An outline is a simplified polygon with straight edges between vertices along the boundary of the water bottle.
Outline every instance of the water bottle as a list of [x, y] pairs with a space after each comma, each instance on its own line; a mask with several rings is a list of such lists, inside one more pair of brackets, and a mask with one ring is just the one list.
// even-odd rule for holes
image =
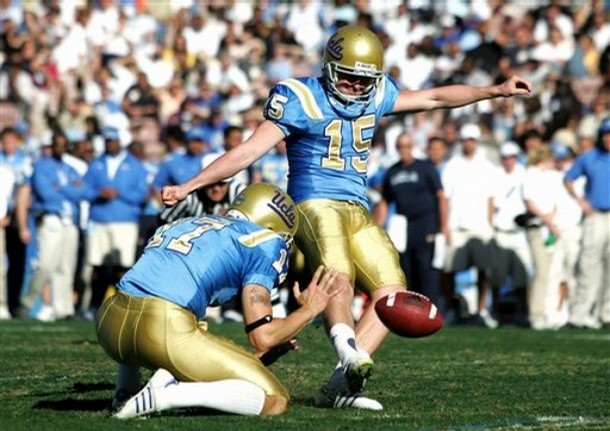
[[546, 239], [544, 243], [545, 246], [549, 247], [555, 244], [557, 240], [557, 236], [554, 233], [550, 232]]

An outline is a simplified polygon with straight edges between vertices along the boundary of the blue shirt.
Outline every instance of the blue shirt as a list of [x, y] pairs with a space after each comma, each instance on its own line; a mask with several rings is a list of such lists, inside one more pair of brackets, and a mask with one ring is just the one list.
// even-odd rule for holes
[[585, 176], [587, 180], [585, 188], [585, 196], [595, 210], [610, 211], [610, 152], [603, 151], [596, 147], [578, 156], [572, 166], [565, 175], [565, 180], [569, 181], [573, 181], [581, 176]]
[[70, 219], [78, 225], [79, 207], [80, 200], [84, 198], [86, 189], [80, 176], [74, 168], [60, 160], [48, 156], [40, 159], [34, 164], [34, 172], [31, 180], [33, 196], [32, 209], [34, 212], [47, 213], [53, 213], [63, 218]]
[[240, 293], [247, 284], [256, 284], [270, 291], [285, 279], [288, 269], [288, 249], [285, 241], [271, 231], [245, 220], [236, 220], [218, 216], [208, 216], [186, 218], [161, 226], [150, 239], [143, 254], [133, 267], [127, 272], [118, 284], [118, 289], [134, 296], [143, 297], [153, 296], [165, 299], [192, 311], [199, 319], [204, 317], [207, 305], [226, 303]]
[[398, 95], [398, 86], [387, 77], [383, 78], [372, 101], [359, 111], [345, 109], [326, 93], [321, 77], [306, 77], [282, 81], [272, 88], [264, 110], [264, 117], [278, 126], [286, 136], [288, 159], [289, 163], [288, 192], [296, 203], [315, 198], [356, 201], [368, 207], [366, 194], [367, 176], [367, 163], [371, 148], [372, 138], [379, 120], [384, 115], [391, 113]]
[[[105, 223], [116, 222], [137, 222], [148, 194], [148, 186], [146, 180], [147, 172], [142, 162], [130, 153], [126, 153], [125, 159], [121, 161], [115, 176], [110, 178], [108, 174], [108, 155], [105, 154], [92, 161], [84, 178], [87, 185], [87, 200], [91, 201], [90, 214], [90, 221]], [[101, 188], [115, 188], [118, 192], [117, 198], [109, 200], [100, 199], [100, 192]]]
[[175, 153], [166, 161], [162, 163], [153, 181], [153, 187], [158, 190], [167, 185], [182, 184], [198, 173], [201, 169], [202, 165], [202, 159], [206, 152], [203, 152], [197, 155], [193, 155], [189, 153]]

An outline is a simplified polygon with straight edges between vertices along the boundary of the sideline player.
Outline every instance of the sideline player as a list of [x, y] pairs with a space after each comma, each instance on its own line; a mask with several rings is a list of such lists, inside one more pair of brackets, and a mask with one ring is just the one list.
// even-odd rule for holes
[[[311, 269], [321, 264], [339, 270], [335, 283], [341, 290], [330, 302], [324, 313], [326, 328], [340, 361], [316, 399], [318, 405], [334, 407], [382, 408], [378, 402], [359, 395], [373, 368], [372, 356], [389, 332], [376, 315], [372, 306], [367, 309], [355, 327], [350, 308], [355, 283], [370, 294], [373, 303], [387, 294], [406, 289], [406, 282], [395, 248], [384, 230], [376, 225], [367, 209], [366, 186], [367, 164], [374, 132], [381, 116], [399, 112], [417, 112], [443, 108], [453, 108], [496, 97], [526, 96], [530, 94], [530, 83], [514, 75], [501, 84], [487, 87], [456, 85], [416, 91], [400, 90], [383, 72], [383, 48], [375, 34], [363, 27], [346, 25], [329, 38], [324, 51], [322, 76], [287, 79], [272, 88], [264, 110], [265, 119], [243, 144], [226, 153], [207, 168], [183, 184], [164, 188], [161, 196], [165, 205], [172, 205], [186, 197], [191, 191], [230, 176], [249, 166], [282, 140], [286, 139], [290, 169], [288, 192], [297, 205], [301, 222], [295, 238]], [[346, 393], [357, 402], [344, 403]]]
[[[107, 354], [120, 364], [117, 385], [117, 393], [121, 390], [136, 392], [138, 388], [137, 367], [142, 366], [156, 371], [146, 386], [123, 405], [115, 416], [122, 420], [180, 407], [204, 407], [242, 415], [277, 414], [286, 412], [290, 396], [283, 384], [264, 366], [274, 360], [275, 348], [292, 342], [295, 336], [324, 309], [336, 290], [333, 284], [338, 272], [331, 268], [322, 276], [323, 266], [317, 269], [307, 289], [302, 294], [295, 283], [294, 292], [300, 307], [284, 319], [272, 318], [270, 292], [286, 277], [289, 247], [298, 224], [298, 214], [291, 198], [283, 190], [268, 184], [254, 184], [237, 196], [226, 217], [208, 215], [183, 219], [161, 226], [150, 239], [143, 254], [117, 285], [118, 292], [104, 302], [97, 315], [96, 324], [98, 339]], [[257, 355], [229, 340], [209, 333], [205, 324], [199, 323], [210, 303], [223, 303], [241, 294], [246, 331]]]

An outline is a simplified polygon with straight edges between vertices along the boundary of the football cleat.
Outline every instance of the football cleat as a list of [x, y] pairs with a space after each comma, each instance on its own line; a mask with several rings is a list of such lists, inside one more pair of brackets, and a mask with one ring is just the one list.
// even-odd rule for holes
[[111, 407], [111, 411], [116, 411], [120, 410], [123, 406], [131, 397], [135, 395], [135, 394], [131, 392], [126, 389], [118, 389], [115, 393], [112, 400]]
[[125, 402], [125, 403], [113, 417], [124, 420], [139, 417], [147, 416], [158, 411], [155, 396], [155, 390], [166, 387], [172, 384], [177, 384], [176, 380], [171, 373], [163, 369], [158, 369], [142, 390]]
[[346, 391], [335, 395], [326, 384], [317, 392], [315, 399], [315, 403], [318, 407], [342, 409], [343, 408], [353, 408], [379, 411], [383, 410], [383, 406], [376, 400], [364, 396], [359, 392], [354, 392]]
[[361, 357], [347, 364], [343, 369], [347, 383], [348, 390], [353, 393], [357, 393], [363, 390], [367, 380], [373, 372], [374, 366], [374, 361], [367, 354], [365, 357]]

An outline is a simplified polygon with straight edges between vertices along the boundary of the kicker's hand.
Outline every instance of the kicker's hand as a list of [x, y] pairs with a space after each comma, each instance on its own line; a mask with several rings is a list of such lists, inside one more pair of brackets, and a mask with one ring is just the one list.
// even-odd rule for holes
[[528, 81], [516, 75], [513, 75], [508, 79], [501, 84], [500, 87], [501, 94], [506, 97], [517, 96], [529, 96], [531, 93], [531, 83]]
[[183, 186], [179, 185], [175, 185], [173, 186], [164, 186], [161, 192], [161, 196], [163, 204], [167, 206], [172, 206], [181, 201], [185, 199], [188, 194], [188, 192]]

